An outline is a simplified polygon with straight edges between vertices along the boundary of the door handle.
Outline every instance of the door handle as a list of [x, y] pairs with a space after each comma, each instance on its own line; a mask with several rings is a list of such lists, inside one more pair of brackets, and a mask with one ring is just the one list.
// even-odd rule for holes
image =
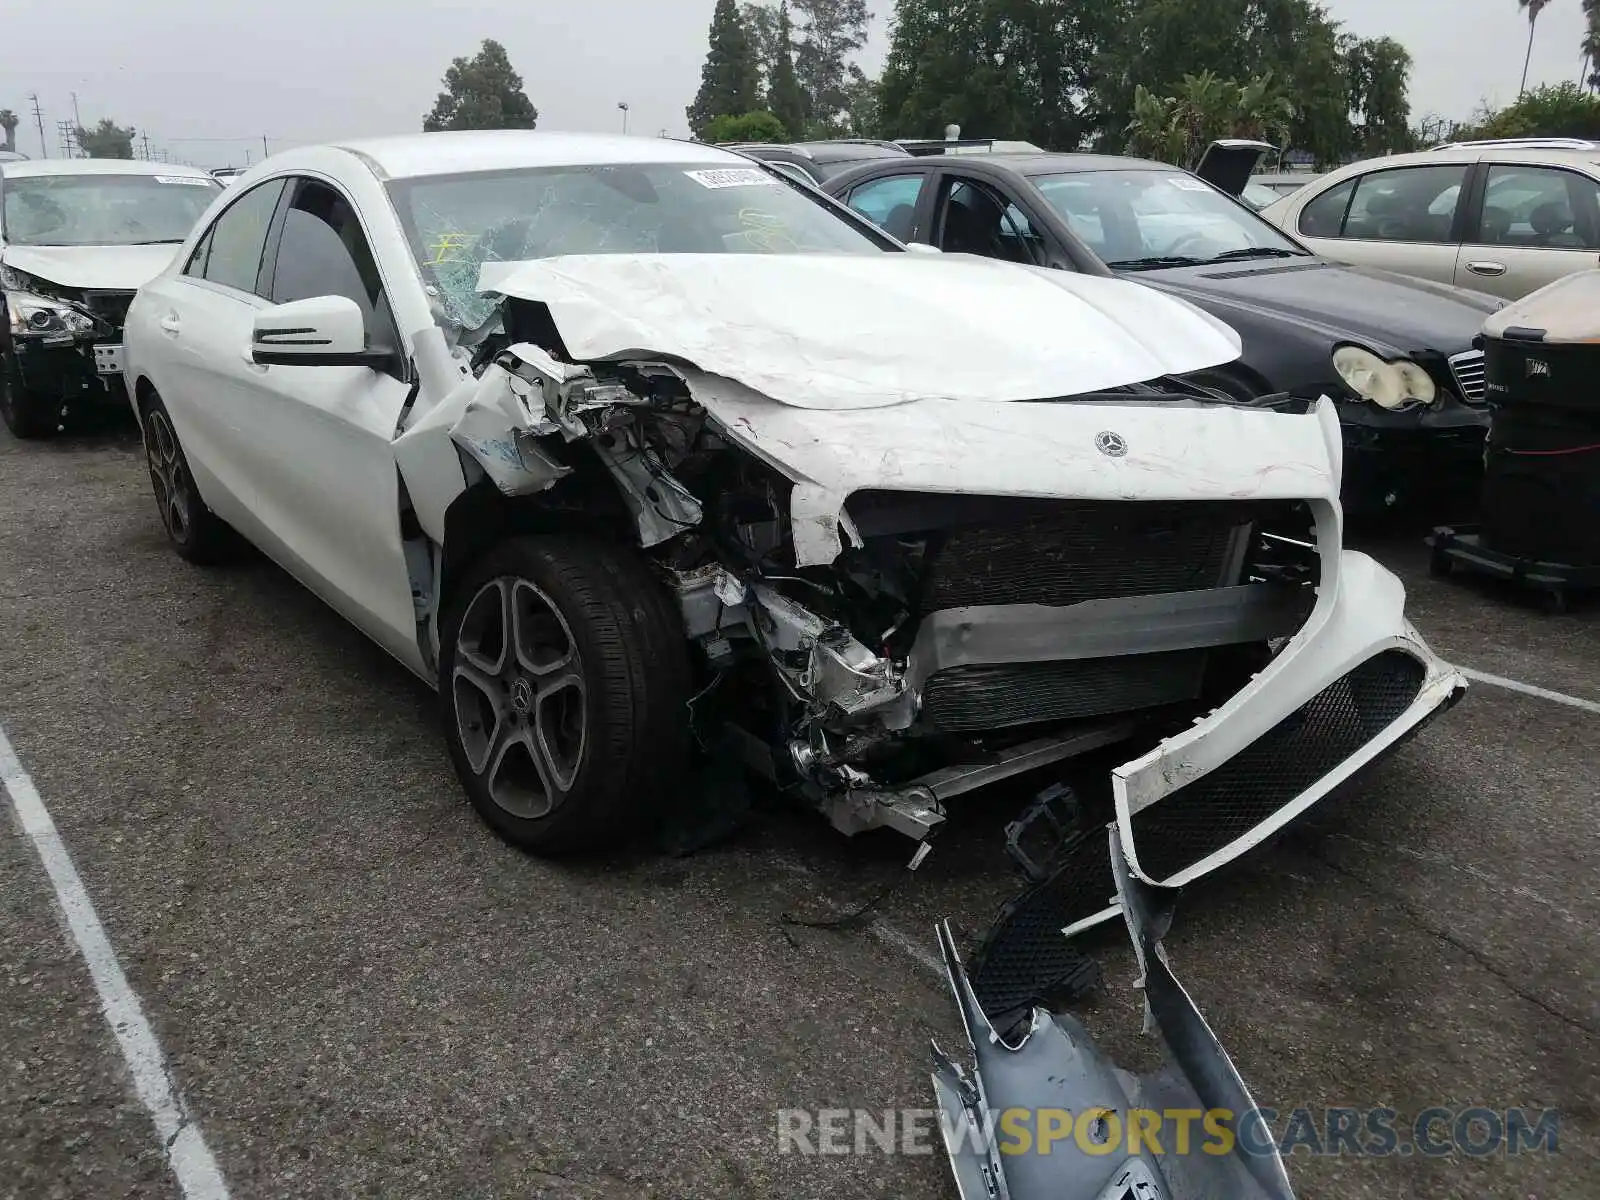
[[160, 319], [158, 323], [161, 330], [170, 335], [174, 335], [178, 334], [181, 328], [181, 323], [176, 314], [170, 314]]
[[1497, 262], [1480, 260], [1466, 262], [1466, 269], [1475, 274], [1488, 277], [1496, 277], [1504, 275], [1508, 269], [1505, 264]]
[[253, 346], [247, 345], [241, 350], [241, 357], [244, 362], [258, 372], [264, 373], [269, 369], [269, 365], [256, 362], [253, 355]]

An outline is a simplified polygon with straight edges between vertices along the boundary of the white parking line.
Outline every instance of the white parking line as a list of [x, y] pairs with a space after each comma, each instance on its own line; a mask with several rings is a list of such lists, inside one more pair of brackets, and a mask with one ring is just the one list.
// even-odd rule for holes
[[139, 1095], [151, 1115], [174, 1174], [187, 1200], [229, 1200], [228, 1188], [198, 1126], [186, 1110], [158, 1042], [127, 979], [51, 817], [4, 732], [0, 728], [0, 785], [9, 797], [23, 832], [29, 837], [51, 881], [58, 902], [98, 992], [104, 1014], [115, 1035]]
[[1600, 715], [1600, 703], [1543, 688], [1500, 676], [1478, 671], [1470, 668], [1460, 667], [1461, 673], [1471, 680], [1527, 695], [1559, 703]]

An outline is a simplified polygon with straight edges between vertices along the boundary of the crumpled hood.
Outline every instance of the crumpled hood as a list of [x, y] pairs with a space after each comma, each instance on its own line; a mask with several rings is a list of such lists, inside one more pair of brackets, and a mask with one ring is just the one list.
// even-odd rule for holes
[[1351, 340], [1385, 351], [1403, 354], [1432, 351], [1449, 355], [1468, 350], [1486, 317], [1504, 303], [1484, 294], [1374, 269], [1340, 265], [1319, 259], [1284, 259], [1154, 271], [1137, 276], [1151, 286], [1202, 305], [1226, 321], [1231, 310], [1323, 328], [1332, 340]]
[[175, 243], [146, 245], [34, 246], [6, 246], [2, 254], [6, 266], [61, 287], [79, 289], [136, 291], [167, 267], [181, 246]]
[[966, 256], [894, 255], [591, 255], [483, 265], [479, 289], [546, 304], [570, 355], [579, 361], [645, 356], [675, 358], [712, 374], [730, 378], [789, 406], [816, 409], [867, 409], [929, 399], [998, 402], [1062, 397], [1203, 369], [1238, 358], [1238, 334], [1204, 312], [1124, 281], [1027, 268]]

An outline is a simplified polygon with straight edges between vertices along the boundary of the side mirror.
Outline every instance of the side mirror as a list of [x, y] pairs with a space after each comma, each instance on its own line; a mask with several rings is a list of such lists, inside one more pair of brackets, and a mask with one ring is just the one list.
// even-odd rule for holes
[[908, 252], [919, 254], [942, 254], [942, 250], [938, 247], [928, 244], [916, 242], [907, 242], [905, 245]]
[[396, 359], [393, 349], [369, 348], [362, 309], [349, 297], [328, 295], [277, 305], [257, 312], [253, 322], [251, 360], [260, 365], [333, 366], [363, 366], [375, 369], [385, 369]]

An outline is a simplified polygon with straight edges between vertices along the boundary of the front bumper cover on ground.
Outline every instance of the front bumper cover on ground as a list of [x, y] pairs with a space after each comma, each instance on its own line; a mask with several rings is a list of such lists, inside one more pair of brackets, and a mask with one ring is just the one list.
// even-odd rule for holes
[[1008, 1043], [987, 1016], [957, 954], [948, 924], [939, 928], [945, 967], [967, 1035], [970, 1069], [933, 1047], [933, 1079], [946, 1147], [961, 1200], [1271, 1200], [1294, 1200], [1284, 1164], [1246, 1085], [1197, 1007], [1171, 970], [1161, 939], [1172, 922], [1171, 896], [1142, 885], [1129, 868], [1118, 832], [1111, 830], [1109, 864], [1141, 974], [1148, 1030], [1155, 1029], [1165, 1054], [1162, 1070], [1138, 1077], [1114, 1065], [1072, 1015], [1035, 1009], [1024, 1034]]

